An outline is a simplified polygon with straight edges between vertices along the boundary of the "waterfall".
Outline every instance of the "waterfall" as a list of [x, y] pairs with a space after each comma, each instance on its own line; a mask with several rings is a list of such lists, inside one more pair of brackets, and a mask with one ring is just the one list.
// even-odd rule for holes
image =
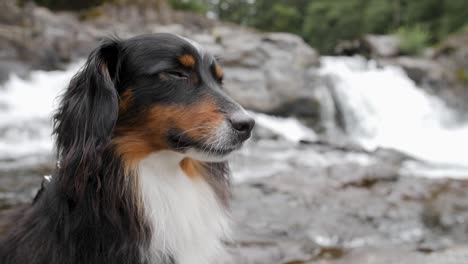
[[321, 73], [332, 76], [337, 102], [342, 109], [346, 128], [348, 135], [365, 147], [371, 150], [380, 147], [394, 148], [421, 159], [435, 163], [455, 165], [468, 167], [468, 124], [456, 124], [456, 114], [450, 109], [438, 98], [428, 94], [411, 80], [400, 67], [392, 66], [378, 67], [374, 60], [369, 61], [361, 57], [323, 57]]
[[74, 74], [78, 71], [83, 62], [70, 65], [65, 71], [52, 71], [48, 72], [40, 71], [35, 71], [31, 72], [30, 77], [25, 80], [13, 75], [10, 78], [4, 85], [0, 86], [0, 160], [7, 160], [16, 159], [48, 154], [52, 153], [53, 143], [51, 136], [51, 115], [53, 111], [57, 106], [57, 98], [60, 94], [61, 90], [65, 88]]
[[[336, 101], [341, 110], [347, 133], [353, 140], [370, 150], [380, 147], [393, 148], [427, 161], [437, 164], [448, 164], [468, 168], [468, 124], [456, 124], [455, 114], [436, 97], [430, 95], [416, 85], [399, 67], [391, 66], [379, 67], [375, 62], [359, 57], [322, 57], [321, 73], [331, 77]], [[33, 71], [27, 81], [14, 76], [0, 87], [0, 160], [10, 160], [52, 153], [53, 143], [51, 136], [51, 114], [57, 105], [57, 97], [66, 86], [71, 78], [79, 69], [83, 62], [70, 65], [66, 70], [49, 72]], [[282, 135], [293, 142], [304, 138], [312, 140], [317, 138], [313, 131], [300, 124], [297, 120], [290, 118], [286, 119], [276, 118], [261, 114], [254, 114], [258, 124]]]

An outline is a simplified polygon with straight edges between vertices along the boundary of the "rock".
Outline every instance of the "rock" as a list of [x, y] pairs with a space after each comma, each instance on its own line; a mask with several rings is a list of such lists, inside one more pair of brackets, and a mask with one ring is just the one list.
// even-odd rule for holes
[[[233, 158], [232, 167], [235, 179], [232, 206], [232, 216], [236, 224], [233, 241], [227, 243], [231, 258], [220, 262], [225, 264], [344, 263], [386, 263], [467, 263], [468, 182], [460, 180], [439, 180], [411, 177], [406, 175], [423, 175], [404, 166], [408, 161], [419, 162], [403, 153], [386, 149], [369, 152], [355, 145], [338, 132], [325, 138], [319, 136], [292, 143], [261, 125], [254, 132], [254, 138]], [[221, 24], [195, 15], [185, 22], [185, 15], [170, 15], [162, 19], [160, 14], [134, 9], [102, 8], [80, 17], [72, 13], [53, 13], [43, 8], [29, 6], [23, 9], [17, 8], [0, 20], [0, 80], [12, 72], [27, 72], [29, 68], [56, 69], [69, 62], [87, 55], [100, 39], [115, 30], [124, 38], [144, 33], [165, 32], [177, 33], [195, 39], [210, 51], [221, 57], [225, 76], [225, 90], [248, 109], [285, 116], [296, 115], [319, 131], [344, 129], [342, 111], [336, 104], [333, 83], [319, 72], [319, 55], [299, 37], [283, 33], [262, 33], [228, 24]], [[424, 86], [434, 86], [434, 93], [442, 93], [454, 80], [446, 74], [454, 69], [466, 69], [466, 55], [462, 43], [458, 40], [433, 53], [436, 63], [424, 58], [386, 58], [395, 54], [392, 40], [383, 37], [367, 36], [375, 56], [386, 57], [382, 62], [401, 65], [416, 82]], [[40, 184], [43, 175], [51, 171], [55, 165], [49, 160], [29, 164], [0, 160], [0, 218], [4, 220], [5, 209], [15, 208], [31, 200]], [[445, 68], [454, 55], [462, 58]], [[3, 227], [0, 220], [0, 233]]]
[[290, 34], [280, 33], [274, 33], [259, 35], [258, 33], [226, 34], [220, 33], [219, 38], [221, 42], [222, 60], [226, 74], [225, 85], [227, 92], [236, 100], [249, 109], [260, 112], [284, 116], [299, 116], [315, 128], [322, 121], [326, 114], [322, 112], [321, 102], [332, 102], [329, 92], [323, 91], [328, 89], [328, 83], [325, 77], [319, 74], [317, 68], [319, 62], [317, 53], [298, 37]]
[[[468, 186], [466, 183], [456, 182], [449, 182], [446, 186], [442, 186], [426, 203], [423, 218], [425, 224], [432, 229], [442, 232], [448, 232], [456, 236], [461, 240], [467, 240], [468, 230], [468, 195], [465, 190]], [[446, 189], [450, 189], [450, 192], [446, 192]]]
[[464, 111], [468, 111], [468, 48], [466, 44], [468, 41], [468, 29], [450, 37], [438, 46], [432, 59], [436, 60], [442, 67], [451, 85], [440, 87], [441, 88], [448, 88], [457, 100], [452, 104]]
[[0, 10], [2, 10], [2, 14], [0, 17], [0, 24], [11, 25], [17, 24], [18, 22], [23, 20], [24, 16], [17, 4], [17, 0], [2, 0], [0, 3]]
[[[23, 78], [27, 77], [28, 74], [31, 68], [23, 63], [16, 61], [2, 60], [4, 61], [0, 61], [0, 85], [9, 79], [12, 73], [13, 73]], [[0, 109], [1, 111], [1, 106]]]
[[392, 64], [395, 64], [400, 66], [405, 70], [409, 77], [417, 83], [422, 85], [426, 84], [430, 86], [433, 86], [437, 80], [442, 80], [446, 79], [441, 65], [429, 59], [403, 56], [391, 60]]
[[362, 41], [355, 39], [353, 40], [342, 40], [338, 42], [334, 49], [334, 54], [340, 56], [347, 56], [362, 55], [366, 55], [366, 56], [370, 54], [369, 48], [368, 47], [363, 45]]
[[380, 59], [381, 63], [401, 66], [405, 70], [409, 77], [415, 81], [420, 87], [442, 99], [449, 107], [459, 110], [460, 118], [466, 120], [468, 116], [465, 114], [468, 110], [468, 49], [466, 46], [468, 39], [468, 31], [464, 31], [453, 35], [436, 47], [431, 49], [427, 49], [424, 56], [420, 57], [411, 57], [405, 56], [393, 58], [384, 58]]
[[365, 35], [362, 40], [363, 46], [370, 52], [372, 56], [379, 57], [394, 57], [400, 54], [399, 46], [399, 40], [397, 36], [393, 35]]
[[387, 264], [391, 263], [406, 264], [465, 264], [468, 258], [468, 245], [462, 245], [457, 247], [428, 254], [424, 252], [415, 252], [406, 248], [392, 249], [367, 248], [354, 250], [348, 254], [344, 258], [328, 260], [323, 260], [311, 262], [306, 262], [306, 264], [375, 264]]
[[[318, 73], [319, 57], [317, 52], [296, 35], [285, 33], [261, 33], [233, 25], [217, 22], [191, 14], [169, 13], [172, 22], [161, 23], [163, 19], [157, 13], [147, 12], [131, 7], [121, 8], [109, 5], [96, 8], [78, 16], [72, 13], [53, 13], [45, 8], [29, 5], [25, 8], [17, 8], [21, 15], [14, 26], [0, 26], [0, 59], [16, 61], [29, 65], [34, 69], [52, 70], [63, 67], [70, 62], [86, 56], [97, 44], [99, 40], [113, 32], [118, 32], [120, 37], [125, 38], [144, 33], [167, 32], [183, 35], [198, 41], [211, 52], [221, 57], [224, 66], [226, 90], [236, 100], [249, 109], [261, 112], [282, 115], [294, 115], [304, 118], [311, 124], [319, 124], [324, 115], [321, 111], [320, 100], [329, 93], [321, 91], [328, 88], [324, 77]], [[28, 18], [27, 23], [23, 23], [24, 17]], [[7, 76], [8, 72], [3, 71], [2, 75]]]
[[[404, 155], [390, 150], [380, 150], [375, 153], [356, 153], [312, 146], [294, 146], [275, 143], [266, 146], [265, 141], [249, 145], [236, 160], [248, 169], [250, 180], [234, 186], [233, 217], [237, 224], [235, 243], [229, 245], [233, 260], [224, 263], [266, 264], [275, 263], [383, 263], [438, 263], [467, 263], [468, 255], [461, 252], [468, 249], [468, 240], [466, 234], [466, 216], [468, 209], [465, 204], [468, 187], [468, 181], [444, 180], [434, 180], [410, 177], [399, 177], [399, 167], [405, 159]], [[245, 173], [237, 164], [233, 164], [234, 173]], [[261, 156], [261, 153], [270, 153], [268, 157]], [[289, 167], [275, 166], [280, 163]], [[432, 252], [427, 256], [427, 249]]]
[[398, 37], [394, 35], [373, 35], [369, 34], [359, 39], [349, 40], [342, 40], [338, 42], [334, 49], [334, 54], [337, 55], [344, 56], [363, 55], [367, 57], [382, 58], [388, 58], [397, 56], [400, 54], [399, 41]]
[[466, 112], [468, 109], [466, 102], [468, 102], [468, 89], [463, 88], [461, 83], [454, 78], [453, 74], [456, 70], [452, 68], [456, 66], [447, 66], [439, 60], [434, 60], [433, 58], [417, 57], [402, 56], [400, 57], [385, 59], [378, 61], [384, 65], [396, 65], [402, 67], [410, 78], [421, 88], [443, 100], [448, 106], [461, 111], [458, 112]]
[[[66, 13], [57, 15], [44, 8], [26, 5], [21, 11], [29, 17], [24, 24], [17, 20], [17, 25], [8, 26], [4, 25], [0, 25], [0, 41], [0, 46], [2, 50], [0, 57], [4, 60], [12, 61], [22, 64], [30, 65], [32, 69], [55, 70], [63, 67], [70, 62], [87, 55], [98, 40], [93, 38], [87, 31], [87, 27], [80, 24], [74, 15]], [[16, 68], [11, 68], [10, 72], [16, 72]]]
[[[219, 262], [224, 264], [321, 263], [325, 264], [400, 263], [409, 264], [418, 263], [449, 264], [467, 263], [468, 238], [467, 234], [468, 210], [468, 181], [442, 179], [438, 180], [399, 176], [398, 171], [405, 157], [391, 150], [380, 150], [374, 153], [338, 149], [325, 145], [308, 145], [292, 144], [283, 140], [264, 139], [250, 142], [233, 160], [232, 167], [236, 181], [233, 187], [232, 216], [235, 224], [233, 241], [226, 243], [230, 256]], [[44, 175], [53, 168], [46, 164], [21, 170], [12, 168], [0, 170], [0, 230], [4, 227], [2, 222], [9, 210], [27, 202], [33, 197]], [[24, 164], [17, 165], [24, 168]]]
[[[249, 109], [261, 112], [280, 114], [295, 114], [309, 116], [317, 115], [317, 102], [314, 92], [315, 86], [321, 77], [308, 70], [319, 65], [318, 54], [301, 39], [297, 36], [285, 33], [272, 33], [262, 34], [235, 28], [224, 27], [213, 28], [214, 36], [210, 44], [205, 41], [201, 41], [204, 45], [208, 44], [210, 50], [221, 57], [224, 66], [226, 91], [234, 98]], [[300, 109], [290, 109], [292, 105], [298, 101], [302, 102]]]

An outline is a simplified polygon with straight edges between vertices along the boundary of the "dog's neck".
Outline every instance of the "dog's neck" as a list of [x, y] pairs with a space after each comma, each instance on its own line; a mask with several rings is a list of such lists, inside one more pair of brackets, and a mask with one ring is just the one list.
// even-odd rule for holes
[[182, 164], [183, 156], [174, 152], [164, 151], [153, 154], [142, 161], [139, 166], [139, 173], [141, 190], [144, 202], [145, 213], [150, 221], [153, 233], [150, 252], [152, 258], [157, 258], [163, 255], [171, 255], [178, 264], [205, 264], [214, 263], [215, 258], [221, 254], [223, 248], [222, 239], [227, 238], [229, 233], [229, 218], [220, 198], [204, 176], [198, 175], [196, 170], [188, 171], [183, 168]]

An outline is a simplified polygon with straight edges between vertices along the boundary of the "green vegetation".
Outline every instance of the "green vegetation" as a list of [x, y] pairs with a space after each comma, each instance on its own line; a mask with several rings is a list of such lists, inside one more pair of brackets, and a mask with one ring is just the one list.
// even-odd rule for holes
[[361, 1], [315, 1], [308, 5], [306, 15], [303, 24], [302, 36], [313, 46], [324, 52], [332, 52], [335, 46], [339, 40], [352, 39], [358, 36], [362, 33], [365, 24], [361, 14], [357, 14], [365, 7]]
[[468, 73], [464, 70], [466, 69], [461, 68], [460, 67], [457, 71], [456, 75], [459, 82], [461, 82], [465, 84], [468, 84]]
[[349, 40], [359, 38], [366, 34], [396, 34], [401, 37], [403, 51], [407, 53], [419, 53], [425, 46], [435, 44], [448, 35], [467, 27], [468, 23], [468, 0], [322, 0], [34, 0], [39, 4], [47, 6], [53, 9], [61, 9], [76, 10], [88, 8], [108, 2], [112, 3], [141, 4], [145, 6], [158, 6], [162, 2], [170, 4], [174, 9], [187, 10], [204, 14], [209, 13], [216, 15], [219, 19], [257, 28], [264, 31], [280, 31], [291, 32], [299, 35], [323, 53], [332, 53], [336, 44], [343, 40]]
[[266, 31], [285, 31], [299, 34], [312, 45], [324, 53], [332, 53], [334, 48], [339, 41], [344, 40], [356, 39], [366, 34], [391, 34], [395, 33], [402, 38], [402, 48], [405, 53], [418, 53], [425, 47], [436, 43], [448, 35], [461, 29], [468, 24], [468, 0], [321, 0], [173, 0], [170, 2], [195, 2], [202, 5], [217, 15], [220, 19], [254, 27]]
[[175, 9], [180, 10], [190, 11], [202, 14], [204, 14], [209, 11], [208, 6], [204, 1], [190, 0], [169, 0], [169, 4]]
[[431, 36], [428, 30], [421, 26], [417, 25], [412, 27], [402, 27], [397, 30], [397, 34], [400, 40], [400, 48], [403, 53], [408, 54], [419, 54], [426, 47], [430, 44], [430, 38]]

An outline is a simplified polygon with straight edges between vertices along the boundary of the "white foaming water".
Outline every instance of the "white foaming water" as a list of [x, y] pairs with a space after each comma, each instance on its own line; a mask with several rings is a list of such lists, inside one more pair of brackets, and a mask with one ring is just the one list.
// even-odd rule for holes
[[[348, 133], [357, 141], [369, 149], [380, 147], [394, 148], [423, 159], [441, 164], [452, 164], [468, 168], [468, 156], [465, 152], [468, 148], [468, 124], [455, 126], [452, 112], [438, 99], [427, 94], [410, 80], [399, 67], [388, 67], [378, 68], [374, 63], [361, 58], [324, 57], [322, 61], [322, 73], [334, 76], [335, 94], [343, 111]], [[0, 160], [18, 159], [52, 153], [53, 143], [51, 136], [51, 116], [58, 103], [56, 99], [67, 85], [71, 78], [79, 69], [83, 62], [71, 65], [67, 70], [51, 72], [35, 71], [27, 81], [14, 76], [0, 88]], [[291, 118], [278, 118], [252, 112], [259, 125], [294, 142], [304, 139], [313, 141], [317, 138], [315, 132]]]
[[[71, 78], [80, 68], [83, 62], [79, 62], [71, 65], [64, 71], [33, 71], [29, 79], [25, 80], [13, 75], [4, 85], [0, 86], [0, 160], [5, 159], [18, 159], [38, 155], [51, 154], [53, 146], [53, 141], [51, 137], [51, 116], [58, 103], [58, 97], [67, 86]], [[251, 112], [258, 124], [285, 138], [290, 141], [295, 142], [302, 140], [316, 140], [316, 135], [312, 129], [308, 128], [293, 118], [280, 118]]]
[[450, 164], [459, 166], [468, 167], [468, 124], [455, 125], [455, 113], [451, 112], [438, 98], [431, 96], [418, 87], [399, 67], [388, 66], [379, 68], [375, 62], [358, 57], [347, 58], [339, 57], [323, 57], [322, 62], [322, 73], [334, 76], [335, 91], [339, 104], [342, 108], [348, 134], [364, 146], [370, 149], [378, 147], [385, 147], [394, 148], [428, 161], [443, 164]]
[[256, 121], [256, 124], [270, 130], [274, 133], [288, 140], [296, 143], [302, 140], [314, 141], [317, 140], [317, 136], [315, 132], [311, 129], [300, 123], [297, 119], [293, 118], [285, 118], [273, 116], [268, 115], [259, 113], [249, 112], [250, 115], [253, 116]]
[[81, 62], [69, 66], [67, 70], [46, 72], [42, 71], [33, 71], [29, 79], [25, 80], [13, 75], [4, 85], [0, 86], [0, 159], [17, 159], [37, 155], [48, 154], [52, 153], [53, 143], [51, 136], [51, 116], [53, 111], [57, 105], [57, 98], [60, 93], [67, 85], [72, 77], [79, 69], [83, 63]]

